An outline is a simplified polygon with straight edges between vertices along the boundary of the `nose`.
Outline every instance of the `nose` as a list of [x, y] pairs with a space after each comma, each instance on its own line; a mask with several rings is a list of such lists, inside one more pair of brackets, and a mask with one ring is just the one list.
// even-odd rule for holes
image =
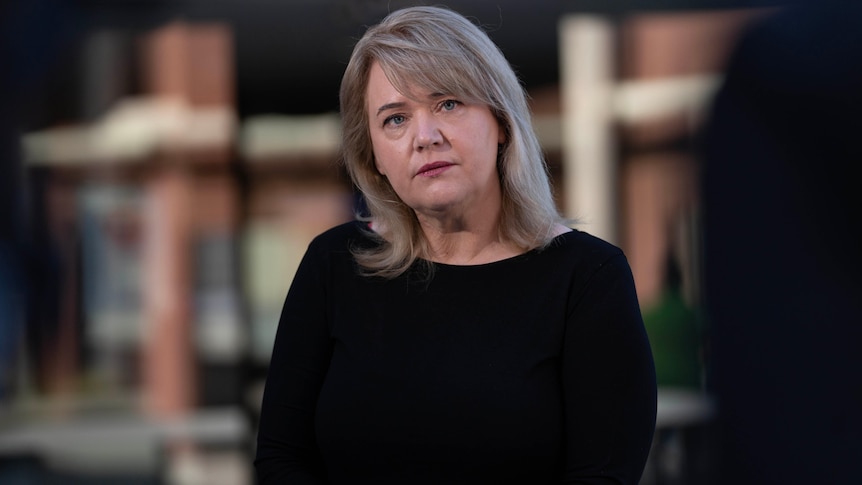
[[415, 117], [414, 126], [416, 131], [414, 137], [414, 148], [418, 151], [437, 146], [442, 145], [445, 139], [442, 133], [438, 122], [432, 114], [427, 114], [423, 113]]

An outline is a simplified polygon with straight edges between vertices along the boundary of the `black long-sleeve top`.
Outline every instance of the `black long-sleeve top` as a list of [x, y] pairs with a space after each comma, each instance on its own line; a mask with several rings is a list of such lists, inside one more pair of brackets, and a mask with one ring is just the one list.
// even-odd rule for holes
[[430, 277], [418, 268], [392, 280], [360, 275], [350, 247], [374, 244], [359, 222], [351, 222], [326, 231], [310, 244], [287, 295], [276, 336], [261, 409], [255, 465], [260, 484], [450, 484], [637, 483], [645, 465], [655, 424], [656, 387], [653, 363], [628, 263], [620, 249], [581, 231], [559, 235], [549, 247], [493, 263], [468, 266], [436, 264]]

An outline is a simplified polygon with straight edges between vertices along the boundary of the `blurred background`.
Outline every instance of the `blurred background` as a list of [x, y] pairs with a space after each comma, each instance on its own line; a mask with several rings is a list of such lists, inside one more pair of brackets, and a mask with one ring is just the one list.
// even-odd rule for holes
[[[251, 484], [257, 410], [282, 301], [307, 243], [319, 232], [352, 218], [358, 199], [339, 161], [338, 85], [355, 40], [390, 10], [428, 2], [385, 0], [19, 0], [0, 6], [0, 374], [0, 483]], [[788, 3], [748, 0], [534, 0], [450, 1], [444, 3], [482, 24], [513, 65], [530, 95], [536, 130], [545, 151], [561, 211], [584, 222], [579, 227], [621, 246], [629, 257], [655, 358], [660, 388], [656, 438], [643, 484], [705, 483], [716, 473], [715, 398], [709, 390], [710, 328], [704, 307], [704, 250], [701, 135], [739, 39], [750, 27], [788, 8]]]

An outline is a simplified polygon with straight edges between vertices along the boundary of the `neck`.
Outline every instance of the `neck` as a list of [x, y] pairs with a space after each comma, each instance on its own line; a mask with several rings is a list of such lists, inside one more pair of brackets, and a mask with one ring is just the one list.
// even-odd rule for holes
[[431, 260], [435, 262], [458, 265], [482, 264], [496, 261], [520, 254], [524, 251], [501, 237], [498, 229], [500, 216], [498, 212], [492, 217], [478, 218], [472, 222], [462, 217], [431, 217], [418, 214], [418, 218], [425, 237], [429, 244]]

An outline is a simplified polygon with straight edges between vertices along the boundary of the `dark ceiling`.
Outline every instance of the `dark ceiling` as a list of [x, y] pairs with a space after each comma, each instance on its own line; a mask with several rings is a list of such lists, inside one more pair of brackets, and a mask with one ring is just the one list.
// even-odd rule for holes
[[[353, 44], [367, 26], [375, 23], [389, 11], [408, 5], [443, 3], [474, 19], [484, 26], [501, 48], [528, 88], [556, 82], [558, 76], [557, 23], [561, 15], [571, 12], [596, 12], [619, 17], [636, 11], [712, 9], [774, 5], [782, 2], [759, 0], [500, 0], [493, 1], [457, 0], [430, 2], [387, 0], [18, 0], [6, 11], [19, 15], [20, 21], [7, 15], [0, 26], [28, 43], [28, 47], [17, 54], [24, 67], [14, 64], [21, 82], [37, 79], [42, 73], [54, 90], [64, 88], [63, 76], [50, 76], [51, 69], [32, 67], [41, 54], [46, 59], [61, 58], [84, 32], [102, 28], [130, 30], [146, 29], [174, 19], [223, 21], [231, 25], [235, 36], [237, 108], [241, 117], [263, 113], [305, 114], [335, 110], [337, 106], [337, 89], [343, 69]], [[46, 108], [55, 112], [74, 102], [55, 94], [53, 98], [61, 100]]]

